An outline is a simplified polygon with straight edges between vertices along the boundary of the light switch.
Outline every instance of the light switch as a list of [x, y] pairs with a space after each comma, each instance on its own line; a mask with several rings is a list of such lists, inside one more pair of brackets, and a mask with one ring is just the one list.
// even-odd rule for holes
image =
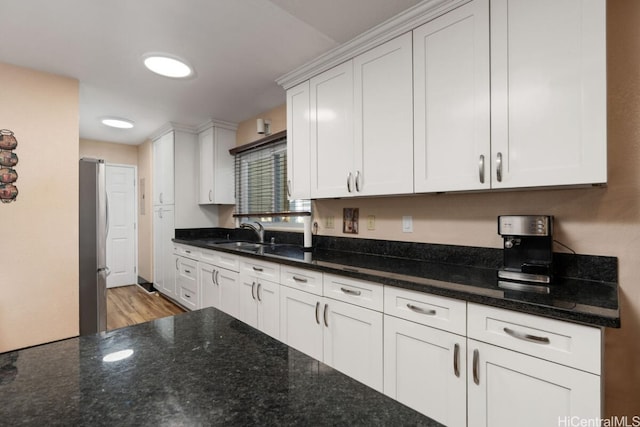
[[402, 231], [406, 233], [414, 232], [413, 231], [413, 229], [412, 216], [403, 216], [402, 219]]
[[325, 228], [329, 229], [333, 229], [334, 227], [334, 216], [327, 216], [326, 219], [325, 224]]
[[369, 215], [367, 218], [367, 229], [370, 230], [375, 230], [375, 216], [373, 215]]

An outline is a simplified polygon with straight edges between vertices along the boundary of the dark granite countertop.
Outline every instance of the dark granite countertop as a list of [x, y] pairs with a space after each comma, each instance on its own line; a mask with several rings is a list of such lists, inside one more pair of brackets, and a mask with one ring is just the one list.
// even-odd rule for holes
[[[94, 426], [221, 425], [238, 426], [261, 425], [331, 426], [414, 425], [435, 426], [439, 424], [401, 404], [213, 308], [196, 311], [95, 335], [79, 337], [0, 355], [0, 425], [79, 425]], [[109, 363], [103, 361], [104, 355], [131, 348], [134, 354], [126, 359]]]
[[[217, 234], [181, 233], [177, 232], [175, 242], [209, 249], [213, 249], [300, 267], [384, 284], [513, 310], [547, 317], [601, 327], [620, 328], [620, 316], [618, 303], [617, 258], [563, 254], [554, 254], [562, 271], [555, 276], [547, 294], [502, 289], [498, 284], [497, 273], [501, 260], [501, 251], [496, 249], [436, 245], [408, 244], [404, 242], [370, 241], [363, 239], [315, 239], [313, 252], [305, 252], [301, 246], [292, 244], [265, 245], [259, 250], [240, 250], [228, 247], [221, 243], [228, 242], [229, 235]], [[252, 237], [245, 235], [232, 238]]]

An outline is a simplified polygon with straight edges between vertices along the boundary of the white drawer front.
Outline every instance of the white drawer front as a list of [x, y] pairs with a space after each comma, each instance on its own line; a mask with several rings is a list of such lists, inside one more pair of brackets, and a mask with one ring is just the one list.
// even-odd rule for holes
[[200, 252], [199, 248], [191, 246], [178, 244], [174, 243], [174, 254], [193, 259], [198, 260], [200, 256]]
[[468, 303], [468, 336], [471, 338], [575, 368], [601, 375], [601, 355], [602, 333], [600, 328], [593, 327], [506, 310], [492, 307]]
[[421, 292], [388, 286], [384, 286], [384, 312], [387, 314], [461, 335], [466, 335], [466, 302], [449, 298], [437, 296]]
[[274, 263], [251, 259], [242, 258], [240, 264], [240, 272], [255, 277], [279, 283], [280, 281], [280, 265]]
[[178, 286], [180, 286], [189, 289], [193, 292], [196, 292], [197, 288], [197, 262], [188, 258], [178, 257], [177, 260], [178, 273], [176, 277], [177, 277]]
[[320, 272], [282, 265], [281, 268], [281, 284], [287, 286], [305, 291], [317, 295], [321, 296], [323, 291], [323, 286], [322, 282], [323, 278], [323, 274]]
[[383, 285], [376, 283], [348, 278], [329, 274], [323, 274], [323, 290], [324, 296], [374, 310], [383, 311]]
[[224, 268], [232, 271], [239, 272], [239, 256], [225, 252], [205, 249], [201, 250], [200, 260], [207, 263], [214, 265], [220, 268]]
[[179, 295], [178, 294], [179, 301], [184, 307], [191, 310], [195, 310], [199, 308], [199, 304], [196, 292], [192, 290], [185, 287], [179, 287], [178, 291]]

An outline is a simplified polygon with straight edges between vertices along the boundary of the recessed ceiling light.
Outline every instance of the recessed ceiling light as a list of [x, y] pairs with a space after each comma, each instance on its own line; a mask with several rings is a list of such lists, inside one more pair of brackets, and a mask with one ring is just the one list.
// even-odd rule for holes
[[194, 69], [183, 60], [174, 56], [160, 53], [151, 53], [143, 56], [144, 65], [151, 71], [162, 76], [173, 78], [187, 78], [194, 75]]
[[106, 117], [101, 119], [102, 123], [107, 126], [122, 129], [129, 129], [134, 127], [134, 122], [130, 120], [121, 118], [110, 117]]

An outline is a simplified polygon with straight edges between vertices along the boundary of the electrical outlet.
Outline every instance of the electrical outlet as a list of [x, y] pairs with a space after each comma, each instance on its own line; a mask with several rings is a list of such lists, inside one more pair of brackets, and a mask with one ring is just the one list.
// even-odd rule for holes
[[370, 230], [375, 230], [375, 216], [373, 215], [369, 215], [367, 218], [367, 229]]
[[406, 233], [410, 233], [414, 231], [413, 230], [412, 216], [403, 216], [402, 219], [402, 232]]
[[334, 227], [334, 216], [327, 216], [325, 220], [325, 228], [329, 229], [333, 229]]

